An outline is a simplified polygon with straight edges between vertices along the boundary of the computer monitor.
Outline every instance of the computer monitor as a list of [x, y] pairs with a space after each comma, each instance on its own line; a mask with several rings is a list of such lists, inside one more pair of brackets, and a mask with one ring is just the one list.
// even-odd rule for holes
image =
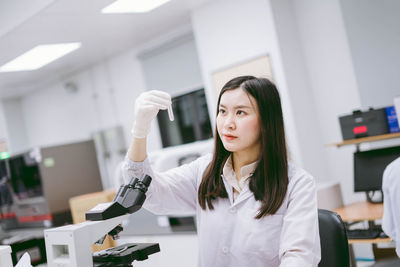
[[38, 164], [34, 158], [30, 157], [29, 153], [24, 153], [9, 159], [9, 164], [11, 183], [13, 191], [16, 197], [20, 200], [26, 199], [43, 195], [42, 183], [41, 182], [41, 177]]
[[0, 160], [0, 181], [7, 180], [8, 180], [9, 174], [8, 176], [7, 164], [6, 160]]
[[9, 186], [9, 176], [8, 171], [7, 164], [6, 160], [1, 160], [0, 163], [0, 221], [3, 216], [3, 212], [4, 213], [8, 212], [9, 209], [11, 204], [13, 203], [12, 199], [12, 195]]
[[395, 147], [391, 147], [371, 150], [359, 152], [354, 153], [354, 192], [364, 192], [382, 190], [382, 179], [383, 173], [387, 165], [389, 164], [400, 156], [400, 145]]

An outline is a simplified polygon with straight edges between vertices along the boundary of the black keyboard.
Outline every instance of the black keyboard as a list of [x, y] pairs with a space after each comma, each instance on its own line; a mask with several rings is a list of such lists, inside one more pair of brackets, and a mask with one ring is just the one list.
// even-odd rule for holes
[[348, 239], [373, 239], [377, 238], [381, 235], [382, 231], [383, 230], [377, 229], [355, 229], [351, 230], [347, 230], [347, 235]]

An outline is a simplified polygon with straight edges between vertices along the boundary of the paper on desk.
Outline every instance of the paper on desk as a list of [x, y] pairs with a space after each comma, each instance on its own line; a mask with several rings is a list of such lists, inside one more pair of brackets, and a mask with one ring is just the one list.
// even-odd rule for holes
[[16, 266], [14, 267], [32, 267], [31, 262], [30, 255], [26, 252], [25, 252], [18, 262]]

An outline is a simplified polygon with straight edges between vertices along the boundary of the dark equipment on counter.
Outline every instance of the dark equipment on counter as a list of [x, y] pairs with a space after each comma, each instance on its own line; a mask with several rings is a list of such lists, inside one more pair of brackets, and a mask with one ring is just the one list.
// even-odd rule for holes
[[94, 267], [131, 267], [133, 261], [142, 261], [148, 259], [148, 256], [155, 253], [160, 252], [159, 244], [151, 243], [129, 243], [123, 245], [97, 252], [93, 253], [93, 259]]
[[387, 117], [386, 112], [384, 108], [375, 109], [371, 108], [367, 111], [362, 111], [358, 110], [354, 111], [351, 115], [347, 115], [339, 117], [339, 121], [340, 123], [343, 140], [365, 137], [370, 136], [374, 136], [389, 133], [389, 130], [387, 121]]

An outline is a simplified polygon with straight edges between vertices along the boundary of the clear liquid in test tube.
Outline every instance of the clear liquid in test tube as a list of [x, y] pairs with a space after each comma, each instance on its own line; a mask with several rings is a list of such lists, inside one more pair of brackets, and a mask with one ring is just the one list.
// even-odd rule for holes
[[167, 111], [168, 109], [168, 113], [169, 119], [170, 121], [174, 121], [174, 116], [172, 108], [172, 103], [170, 106], [169, 104]]

